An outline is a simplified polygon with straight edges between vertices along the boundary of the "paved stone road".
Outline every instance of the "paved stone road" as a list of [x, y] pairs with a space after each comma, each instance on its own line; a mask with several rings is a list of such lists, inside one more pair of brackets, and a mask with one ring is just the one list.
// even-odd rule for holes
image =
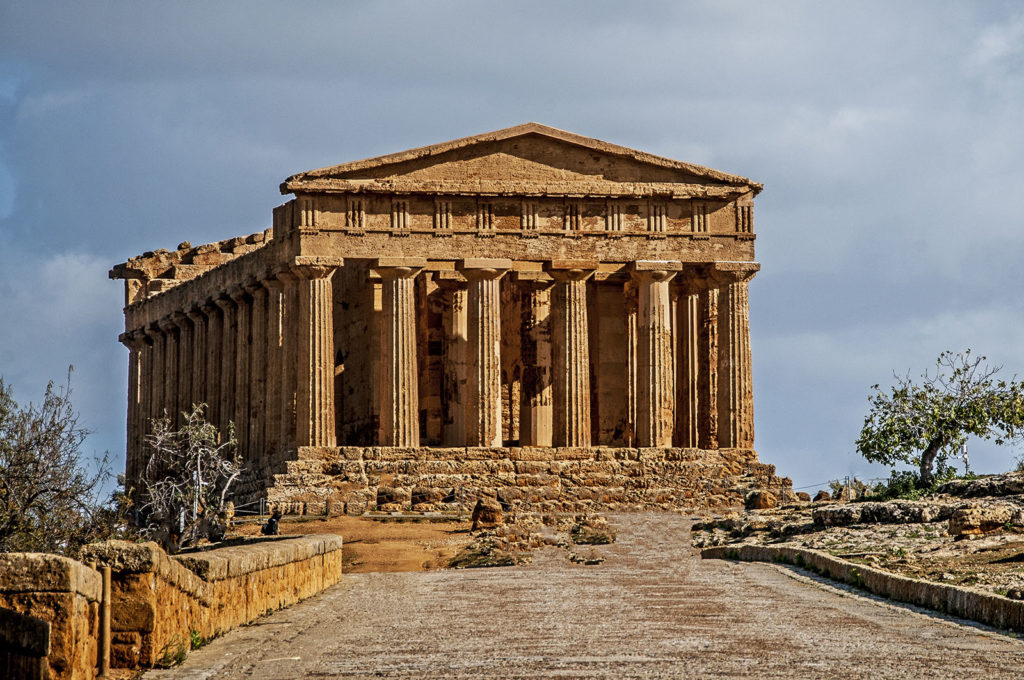
[[609, 557], [603, 565], [586, 567], [569, 563], [563, 550], [541, 552], [532, 566], [517, 568], [411, 573], [352, 574], [322, 595], [234, 631], [189, 656], [182, 668], [146, 673], [145, 678], [289, 679], [294, 678], [690, 678], [715, 677], [822, 678], [1024, 678], [1024, 641], [829, 587], [785, 567], [700, 560], [689, 547], [688, 520], [677, 515], [612, 516], [620, 534], [618, 543], [598, 549]]

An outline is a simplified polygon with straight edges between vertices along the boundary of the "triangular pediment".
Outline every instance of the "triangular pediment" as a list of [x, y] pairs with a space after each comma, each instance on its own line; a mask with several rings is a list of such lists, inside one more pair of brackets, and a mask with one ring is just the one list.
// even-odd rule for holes
[[559, 191], [571, 190], [576, 184], [584, 191], [605, 185], [702, 185], [759, 191], [761, 186], [745, 178], [615, 145], [534, 123], [524, 125], [388, 155], [305, 172], [289, 177], [282, 185], [282, 193], [312, 193], [335, 190], [342, 191], [370, 185], [399, 186], [406, 190], [421, 185], [427, 190], [446, 186], [467, 185], [513, 187], [521, 184], [527, 192], [548, 186], [559, 187]]

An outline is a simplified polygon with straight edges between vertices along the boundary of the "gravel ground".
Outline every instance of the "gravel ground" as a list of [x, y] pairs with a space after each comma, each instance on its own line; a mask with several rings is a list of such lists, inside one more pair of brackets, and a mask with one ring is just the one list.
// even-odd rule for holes
[[781, 678], [1019, 678], [1024, 672], [1024, 641], [904, 606], [896, 606], [829, 585], [788, 567], [700, 559], [690, 545], [689, 520], [674, 514], [634, 514], [609, 517], [619, 536], [615, 544], [594, 548], [608, 559], [596, 567], [570, 563], [564, 550], [542, 549], [531, 565], [510, 568], [428, 572], [352, 574], [321, 595], [235, 630], [190, 655], [182, 667], [146, 673], [145, 678], [289, 679], [294, 678], [628, 678], [766, 677]]

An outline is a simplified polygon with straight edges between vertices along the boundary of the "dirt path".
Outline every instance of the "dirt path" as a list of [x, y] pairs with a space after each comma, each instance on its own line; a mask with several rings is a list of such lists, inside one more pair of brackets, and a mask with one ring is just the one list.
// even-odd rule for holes
[[322, 595], [237, 630], [191, 654], [183, 667], [147, 673], [146, 678], [243, 678], [276, 679], [311, 677], [350, 678], [647, 678], [680, 677], [865, 678], [1017, 678], [1024, 667], [1024, 642], [825, 586], [781, 567], [700, 560], [689, 547], [688, 521], [678, 515], [619, 515], [610, 518], [619, 531], [618, 543], [599, 548], [609, 559], [600, 566], [573, 565], [559, 549], [543, 551], [531, 566], [484, 570], [352, 574]]

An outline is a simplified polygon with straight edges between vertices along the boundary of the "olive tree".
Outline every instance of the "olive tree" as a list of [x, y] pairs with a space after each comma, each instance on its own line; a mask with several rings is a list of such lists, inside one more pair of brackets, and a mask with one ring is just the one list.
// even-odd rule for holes
[[887, 393], [876, 384], [872, 388], [875, 392], [869, 399], [869, 411], [856, 444], [857, 450], [869, 461], [892, 465], [902, 462], [919, 465], [919, 486], [926, 487], [933, 484], [936, 464], [943, 469], [949, 456], [956, 454], [972, 435], [1001, 444], [1019, 437], [1024, 427], [1024, 384], [1016, 380], [999, 380], [995, 378], [1001, 367], [987, 365], [985, 356], [972, 356], [970, 349], [960, 353], [944, 352], [938, 357], [934, 373], [926, 372], [916, 382], [908, 376], [895, 376], [895, 383]]
[[82, 446], [89, 432], [78, 424], [78, 415], [71, 406], [70, 371], [64, 387], [55, 388], [52, 381], [48, 384], [41, 404], [18, 405], [10, 388], [0, 377], [0, 552], [17, 551], [48, 552], [74, 554], [79, 547], [93, 538], [104, 521], [105, 514], [98, 497], [102, 483], [109, 475], [107, 457], [90, 462], [83, 457]]
[[170, 419], [166, 417], [152, 420], [152, 433], [145, 438], [151, 453], [142, 476], [140, 487], [141, 495], [139, 509], [144, 531], [170, 552], [195, 545], [202, 539], [219, 539], [225, 530], [223, 517], [231, 488], [243, 471], [242, 462], [237, 452], [233, 428], [229, 428], [229, 436], [222, 442], [217, 427], [207, 422], [204, 417], [205, 405], [197, 405], [188, 413], [183, 413], [183, 426], [175, 431]]

